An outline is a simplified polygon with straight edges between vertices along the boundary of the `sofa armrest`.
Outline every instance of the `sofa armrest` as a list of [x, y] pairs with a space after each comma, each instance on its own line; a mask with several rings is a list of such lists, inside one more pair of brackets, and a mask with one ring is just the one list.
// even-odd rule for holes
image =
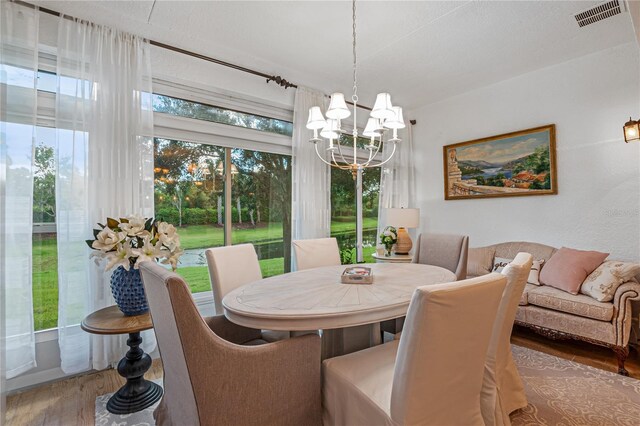
[[215, 315], [217, 316], [205, 317], [203, 318], [206, 323], [213, 332], [221, 338], [229, 342], [237, 344], [242, 344], [252, 340], [259, 339], [261, 338], [261, 330], [246, 327], [238, 325], [230, 321], [223, 315]]
[[634, 281], [630, 281], [619, 286], [614, 296], [615, 317], [613, 318], [613, 322], [616, 329], [616, 344], [619, 346], [626, 346], [629, 341], [633, 313], [632, 309], [632, 301], [640, 300], [640, 284]]

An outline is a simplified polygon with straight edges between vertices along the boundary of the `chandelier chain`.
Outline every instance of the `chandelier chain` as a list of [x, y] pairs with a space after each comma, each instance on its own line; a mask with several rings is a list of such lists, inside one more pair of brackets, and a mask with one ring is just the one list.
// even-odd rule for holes
[[358, 102], [357, 89], [357, 64], [356, 41], [356, 0], [352, 0], [352, 24], [353, 46], [353, 91], [352, 102]]

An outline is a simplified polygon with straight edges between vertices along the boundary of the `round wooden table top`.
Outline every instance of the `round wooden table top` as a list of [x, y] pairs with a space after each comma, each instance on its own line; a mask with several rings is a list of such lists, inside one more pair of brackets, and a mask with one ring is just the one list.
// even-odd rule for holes
[[225, 296], [222, 302], [228, 319], [236, 324], [260, 329], [293, 331], [300, 330], [331, 329], [349, 327], [378, 322], [406, 315], [411, 297], [416, 287], [455, 281], [456, 277], [453, 273], [440, 267], [418, 264], [384, 263], [356, 265], [371, 268], [373, 275], [373, 284], [341, 284], [341, 274], [348, 265], [322, 267], [284, 274], [260, 280], [235, 289]]
[[153, 324], [149, 312], [140, 315], [132, 316], [125, 316], [116, 305], [99, 310], [87, 316], [81, 323], [81, 328], [85, 331], [94, 334], [110, 335], [136, 333], [153, 328]]

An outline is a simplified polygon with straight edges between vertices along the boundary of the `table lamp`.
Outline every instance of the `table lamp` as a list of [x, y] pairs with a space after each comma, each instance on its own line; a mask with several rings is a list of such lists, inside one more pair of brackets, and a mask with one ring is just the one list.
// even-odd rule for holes
[[385, 215], [386, 223], [391, 226], [396, 227], [397, 231], [397, 240], [395, 252], [396, 254], [407, 255], [413, 246], [412, 241], [407, 231], [407, 228], [417, 228], [419, 224], [419, 209], [415, 208], [387, 208], [385, 211]]

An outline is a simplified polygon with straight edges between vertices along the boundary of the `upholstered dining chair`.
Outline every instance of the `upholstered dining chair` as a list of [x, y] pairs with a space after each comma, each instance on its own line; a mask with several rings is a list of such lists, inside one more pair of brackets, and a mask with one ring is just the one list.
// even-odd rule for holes
[[500, 272], [507, 277], [507, 282], [497, 314], [486, 358], [484, 378], [481, 396], [481, 402], [482, 414], [486, 425], [496, 426], [511, 425], [509, 414], [517, 409], [528, 406], [524, 387], [512, 357], [510, 339], [517, 308], [532, 266], [533, 256], [528, 253], [518, 253], [514, 259]]
[[293, 240], [292, 244], [294, 251], [297, 270], [302, 270], [325, 266], [332, 266], [341, 264], [340, 254], [338, 244], [336, 238], [321, 238], [317, 239]]
[[467, 276], [467, 264], [469, 237], [462, 235], [436, 234], [429, 233], [423, 233], [418, 236], [412, 262], [443, 267], [456, 274], [458, 280], [464, 280]]
[[164, 395], [154, 414], [157, 425], [241, 425], [276, 424], [286, 425], [321, 424], [320, 340], [318, 336], [308, 335], [273, 343], [255, 346], [243, 346], [236, 344], [259, 336], [255, 330], [235, 325], [222, 316], [203, 318], [199, 313], [186, 283], [180, 276], [152, 262], [145, 262], [140, 267], [163, 365], [164, 375], [163, 381]]
[[[206, 249], [205, 251], [213, 293], [215, 313], [221, 316], [224, 312], [222, 301], [225, 295], [237, 288], [243, 285], [262, 279], [262, 274], [256, 251], [252, 244], [241, 244], [237, 245], [218, 247]], [[281, 340], [289, 337], [289, 332], [265, 330], [262, 334], [262, 338], [267, 341], [271, 341]]]
[[405, 328], [400, 339], [357, 352], [323, 361], [323, 416], [325, 425], [484, 425], [480, 405], [480, 395], [483, 379], [485, 358], [498, 308], [507, 280], [502, 274], [493, 273], [479, 277], [450, 283], [423, 286], [416, 289], [409, 306]]

